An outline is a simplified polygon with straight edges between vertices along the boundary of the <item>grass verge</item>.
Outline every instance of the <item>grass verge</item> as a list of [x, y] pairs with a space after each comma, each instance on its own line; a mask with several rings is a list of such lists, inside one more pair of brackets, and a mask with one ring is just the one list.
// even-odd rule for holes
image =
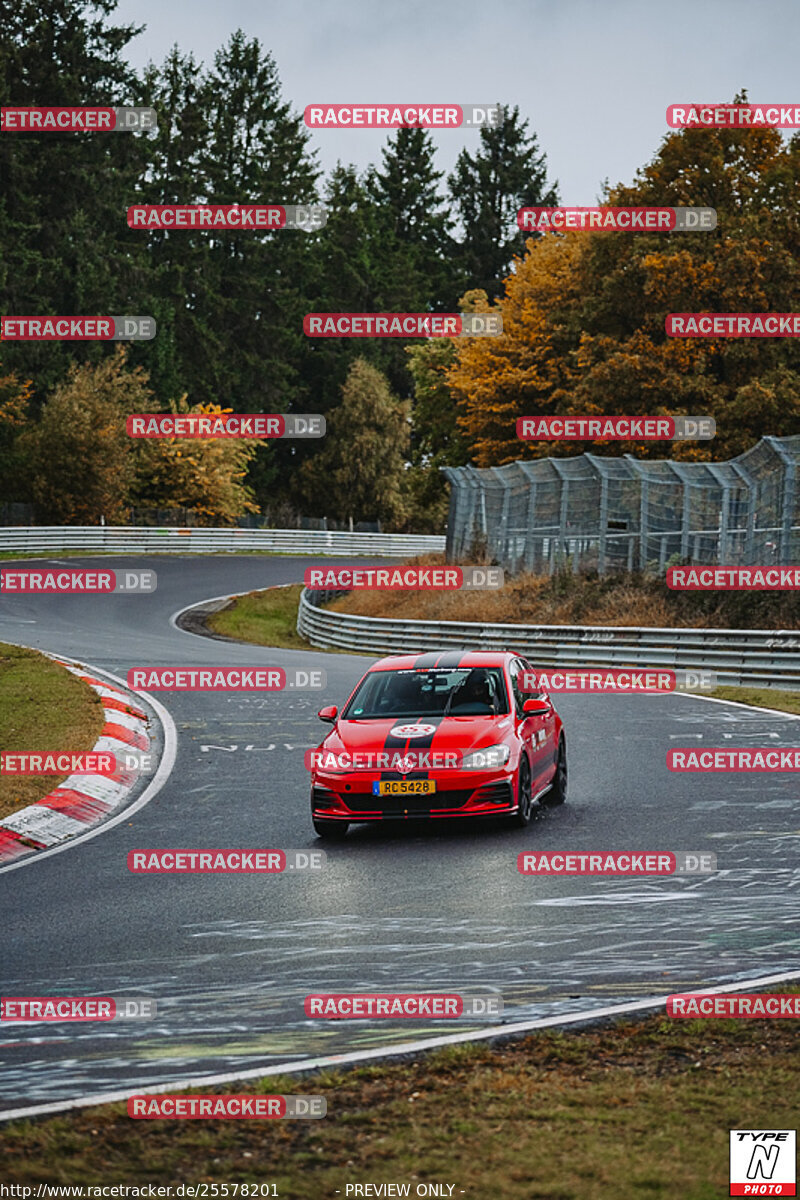
[[764, 688], [755, 688], [743, 686], [720, 686], [710, 693], [712, 697], [754, 706], [775, 709], [783, 712], [800, 714], [800, 692], [794, 692], [780, 689]]
[[[0, 747], [5, 751], [61, 751], [84, 752], [91, 750], [98, 739], [104, 724], [104, 714], [101, 700], [92, 689], [58, 664], [34, 651], [0, 643]], [[0, 776], [0, 818], [39, 800], [60, 784], [66, 776]]]
[[[131, 1120], [122, 1103], [4, 1127], [0, 1143], [0, 1177], [6, 1182], [76, 1184], [275, 1183], [279, 1197], [299, 1200], [344, 1195], [346, 1183], [408, 1182], [413, 1196], [418, 1182], [451, 1183], [470, 1200], [637, 1200], [643, 1196], [705, 1200], [726, 1195], [729, 1128], [793, 1128], [800, 1099], [800, 1045], [792, 1020], [669, 1020], [658, 1015], [642, 1021], [567, 1033], [544, 1032], [494, 1049], [481, 1044], [450, 1048], [415, 1062], [377, 1066], [301, 1079], [269, 1079], [248, 1092], [322, 1094], [327, 1098], [328, 1118], [316, 1121]], [[241, 1093], [241, 1084], [221, 1090]]]
[[309, 650], [309, 644], [296, 632], [297, 614], [302, 585], [298, 584], [284, 587], [274, 587], [262, 592], [252, 592], [237, 598], [226, 608], [205, 618], [205, 625], [213, 632], [256, 644], [279, 648]]

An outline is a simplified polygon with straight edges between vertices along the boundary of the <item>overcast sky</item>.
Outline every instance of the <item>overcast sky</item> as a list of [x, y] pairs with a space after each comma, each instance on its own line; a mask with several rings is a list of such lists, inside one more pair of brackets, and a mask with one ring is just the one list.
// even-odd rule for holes
[[[121, 0], [113, 19], [147, 25], [147, 30], [130, 44], [127, 55], [135, 66], [162, 61], [174, 42], [207, 64], [237, 26], [258, 39], [275, 57], [285, 97], [300, 113], [309, 102], [497, 103], [518, 104], [548, 158], [549, 180], [558, 179], [562, 204], [595, 204], [603, 181], [630, 183], [637, 168], [652, 159], [666, 130], [665, 111], [669, 103], [728, 101], [743, 87], [753, 102], [800, 103], [800, 0], [496, 0], [399, 0], [302, 0], [279, 4], [272, 0]], [[340, 160], [361, 166], [379, 162], [386, 131], [355, 130], [314, 130], [311, 142], [326, 173]], [[438, 168], [449, 172], [461, 147], [477, 148], [477, 130], [434, 131]]]

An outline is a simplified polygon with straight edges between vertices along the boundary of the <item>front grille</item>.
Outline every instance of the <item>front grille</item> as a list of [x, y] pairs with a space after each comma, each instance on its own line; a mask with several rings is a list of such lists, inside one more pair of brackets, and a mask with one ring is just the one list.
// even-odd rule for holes
[[466, 804], [473, 793], [472, 789], [438, 791], [426, 796], [415, 795], [399, 796], [378, 796], [370, 794], [343, 794], [341, 798], [346, 806], [353, 812], [381, 812], [387, 814], [402, 814], [406, 812], [410, 815], [424, 815], [433, 811], [461, 807]]

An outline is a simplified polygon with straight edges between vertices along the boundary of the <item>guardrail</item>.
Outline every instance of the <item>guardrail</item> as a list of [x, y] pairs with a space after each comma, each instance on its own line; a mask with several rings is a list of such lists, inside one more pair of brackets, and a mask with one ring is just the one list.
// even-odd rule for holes
[[506, 650], [521, 652], [532, 664], [571, 667], [604, 666], [645, 666], [716, 671], [719, 683], [800, 689], [800, 631], [578, 626], [540, 626], [470, 622], [409, 620], [397, 621], [326, 610], [319, 605], [344, 593], [302, 590], [297, 619], [297, 632], [316, 647], [345, 649], [357, 653], [410, 653], [442, 648]]
[[114, 526], [87, 526], [21, 527], [0, 527], [0, 552], [26, 554], [70, 550], [91, 552], [160, 554], [167, 553], [231, 553], [255, 551], [327, 556], [338, 555], [405, 557], [445, 551], [444, 536], [314, 530], [291, 530], [230, 528], [169, 528]]

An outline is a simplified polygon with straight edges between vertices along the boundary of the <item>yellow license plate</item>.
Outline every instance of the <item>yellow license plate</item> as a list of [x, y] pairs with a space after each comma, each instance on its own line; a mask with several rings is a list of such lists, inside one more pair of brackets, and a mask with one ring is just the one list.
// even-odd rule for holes
[[435, 781], [428, 779], [402, 780], [376, 781], [372, 783], [372, 791], [374, 795], [413, 795], [434, 793], [436, 789]]

